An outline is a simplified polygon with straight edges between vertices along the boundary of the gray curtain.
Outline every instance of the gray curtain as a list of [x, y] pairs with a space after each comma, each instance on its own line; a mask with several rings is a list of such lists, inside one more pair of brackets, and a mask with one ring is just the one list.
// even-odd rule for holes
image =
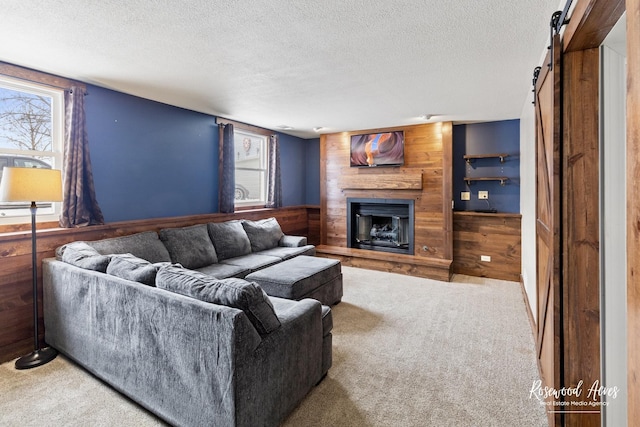
[[235, 209], [235, 170], [234, 147], [234, 129], [232, 124], [220, 124], [219, 125], [219, 213], [233, 213]]
[[65, 115], [64, 168], [62, 213], [60, 219], [61, 227], [69, 228], [100, 224], [104, 224], [104, 218], [96, 199], [87, 135], [85, 124], [84, 99], [85, 93], [84, 89], [73, 86], [70, 90], [65, 91]]
[[282, 190], [281, 179], [280, 158], [278, 136], [274, 134], [270, 136], [269, 145], [269, 168], [267, 200], [266, 207], [273, 208], [282, 207]]

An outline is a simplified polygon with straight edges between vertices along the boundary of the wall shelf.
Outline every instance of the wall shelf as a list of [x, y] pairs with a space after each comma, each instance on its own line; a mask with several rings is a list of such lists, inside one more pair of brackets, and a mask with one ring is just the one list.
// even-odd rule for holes
[[493, 154], [488, 154], [468, 155], [464, 155], [463, 157], [467, 163], [468, 164], [472, 163], [472, 162], [477, 159], [481, 159], [498, 158], [502, 164], [505, 160], [510, 155], [506, 153], [491, 153]]
[[467, 184], [467, 185], [471, 185], [473, 182], [478, 181], [499, 181], [500, 185], [504, 186], [509, 179], [510, 178], [503, 176], [499, 176], [501, 177], [479, 177], [475, 178], [471, 177], [465, 177], [464, 179]]

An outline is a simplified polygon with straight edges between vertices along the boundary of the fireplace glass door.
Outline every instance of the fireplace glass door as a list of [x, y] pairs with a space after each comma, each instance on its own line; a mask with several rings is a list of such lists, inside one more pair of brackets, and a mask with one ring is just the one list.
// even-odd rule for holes
[[408, 221], [408, 216], [384, 216], [364, 215], [356, 214], [357, 230], [358, 230], [356, 239], [358, 243], [394, 247], [406, 247], [409, 242], [408, 229], [407, 231]]

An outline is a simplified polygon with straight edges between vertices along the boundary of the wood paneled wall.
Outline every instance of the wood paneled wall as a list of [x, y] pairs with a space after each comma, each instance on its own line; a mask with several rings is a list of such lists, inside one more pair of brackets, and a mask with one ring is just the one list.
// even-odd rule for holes
[[[28, 353], [33, 350], [33, 312], [31, 262], [31, 231], [0, 234], [0, 254], [2, 265], [0, 272], [0, 363]], [[41, 264], [44, 258], [53, 257], [55, 248], [71, 241], [84, 240], [88, 241], [131, 234], [151, 230], [157, 231], [163, 228], [180, 227], [209, 222], [217, 222], [243, 218], [255, 220], [271, 217], [277, 218], [284, 232], [293, 235], [305, 235], [311, 243], [320, 240], [317, 230], [309, 230], [310, 221], [309, 210], [317, 216], [318, 208], [302, 206], [276, 209], [264, 209], [238, 212], [233, 214], [215, 214], [131, 221], [82, 228], [66, 229], [57, 228], [38, 231], [37, 244], [39, 299], [42, 298]], [[41, 311], [40, 316], [40, 331], [42, 340], [44, 329]]]
[[[321, 135], [321, 242], [327, 252], [341, 252], [345, 257], [370, 258], [367, 264], [370, 268], [378, 268], [386, 271], [390, 269], [405, 273], [411, 269], [399, 265], [398, 257], [410, 265], [414, 257], [423, 263], [434, 260], [434, 268], [442, 268], [442, 260], [451, 260], [453, 256], [452, 243], [452, 211], [451, 207], [452, 193], [452, 149], [451, 122]], [[397, 268], [389, 267], [388, 262], [376, 262], [370, 251], [352, 251], [347, 254], [343, 251], [347, 246], [347, 197], [398, 199], [413, 199], [415, 203], [415, 256], [392, 257]], [[405, 132], [405, 165], [400, 167], [351, 168], [349, 164], [350, 152], [350, 135], [355, 134], [396, 131]]]
[[[468, 212], [455, 212], [453, 216], [453, 236], [454, 236], [452, 269], [453, 273], [515, 281], [520, 281], [521, 265], [521, 214], [491, 214]], [[480, 261], [483, 254], [492, 257], [490, 262]]]

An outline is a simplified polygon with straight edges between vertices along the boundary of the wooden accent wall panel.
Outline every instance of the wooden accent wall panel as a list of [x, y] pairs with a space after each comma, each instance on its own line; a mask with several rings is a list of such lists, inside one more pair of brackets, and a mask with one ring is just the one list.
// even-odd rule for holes
[[[594, 48], [566, 53], [563, 57], [563, 203], [563, 287], [563, 326], [564, 386], [574, 386], [582, 381], [586, 384], [592, 384], [597, 380], [601, 381], [600, 364], [600, 279], [599, 264], [600, 260], [599, 241], [599, 160], [599, 71], [600, 65], [599, 48]], [[566, 413], [565, 426], [600, 426], [600, 414]], [[564, 401], [588, 401], [593, 400], [585, 396], [567, 396]], [[573, 411], [581, 407], [573, 405], [569, 409]]]
[[[347, 248], [347, 197], [364, 198], [413, 199], [415, 203], [415, 257], [421, 259], [451, 260], [453, 252], [451, 230], [452, 169], [451, 154], [452, 147], [451, 122], [441, 123], [321, 135], [321, 238], [323, 246], [338, 248]], [[384, 132], [403, 130], [405, 134], [405, 165], [400, 167], [350, 168], [350, 135], [373, 132]], [[396, 182], [406, 177], [417, 177], [421, 177], [421, 187], [406, 189], [384, 185], [380, 188], [370, 184]], [[366, 188], [353, 188], [353, 183], [368, 182]], [[380, 269], [387, 270], [387, 266], [380, 265]], [[372, 265], [377, 263], [371, 260]]]
[[627, 127], [627, 283], [627, 331], [628, 383], [628, 420], [629, 424], [640, 419], [640, 261], [640, 105], [640, 0], [626, 0], [627, 16]]
[[[453, 255], [452, 271], [456, 273], [514, 281], [519, 282], [521, 269], [521, 214], [488, 214], [468, 212], [453, 212]], [[481, 262], [481, 255], [487, 255], [491, 257], [491, 262]]]
[[[31, 261], [31, 230], [22, 232], [0, 234], [0, 254], [2, 265], [0, 272], [0, 336], [0, 363], [10, 360], [33, 350], [33, 315]], [[42, 299], [41, 265], [44, 258], [53, 257], [55, 248], [71, 241], [84, 240], [88, 241], [131, 234], [151, 230], [157, 231], [163, 228], [180, 227], [209, 222], [218, 222], [241, 218], [256, 220], [271, 217], [277, 218], [284, 232], [293, 235], [308, 235], [309, 220], [307, 207], [287, 207], [278, 209], [263, 209], [227, 214], [216, 214], [154, 219], [121, 222], [83, 228], [39, 230], [37, 235], [39, 299]], [[41, 310], [40, 315], [40, 340], [45, 334]], [[317, 233], [311, 240], [320, 240]]]

